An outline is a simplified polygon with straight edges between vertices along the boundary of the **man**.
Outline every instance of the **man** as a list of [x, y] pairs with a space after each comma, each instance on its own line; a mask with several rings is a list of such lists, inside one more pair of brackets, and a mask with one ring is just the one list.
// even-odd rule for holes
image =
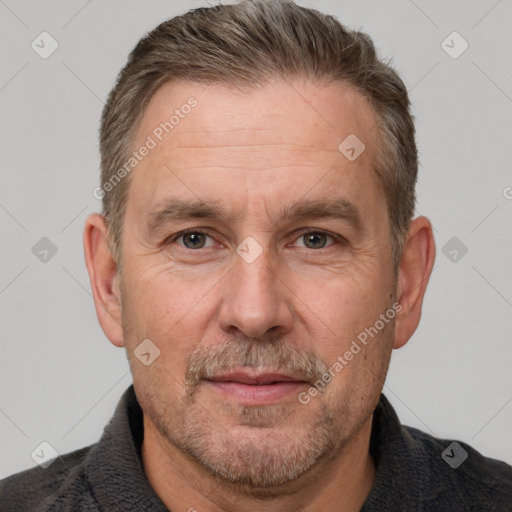
[[378, 60], [367, 35], [345, 29], [335, 19], [285, 1], [254, 1], [193, 11], [160, 25], [137, 44], [107, 101], [101, 124], [102, 179], [97, 194], [103, 197], [103, 213], [88, 217], [84, 234], [85, 255], [100, 324], [112, 344], [126, 348], [134, 383], [125, 394], [98, 444], [59, 458], [46, 469], [32, 469], [2, 481], [0, 495], [3, 510], [59, 510], [286, 511], [507, 510], [512, 499], [510, 466], [484, 457], [466, 444], [437, 439], [401, 424], [382, 392], [392, 349], [404, 346], [416, 329], [435, 254], [431, 223], [424, 217], [413, 219], [417, 155], [406, 87], [392, 69]]

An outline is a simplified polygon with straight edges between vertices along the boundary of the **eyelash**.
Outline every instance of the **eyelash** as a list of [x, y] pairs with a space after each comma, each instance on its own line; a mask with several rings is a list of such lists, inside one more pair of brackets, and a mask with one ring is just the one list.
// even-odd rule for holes
[[[342, 245], [347, 243], [346, 239], [340, 235], [335, 234], [325, 230], [319, 229], [304, 228], [294, 235], [296, 236], [295, 241], [306, 234], [323, 234], [329, 236]], [[214, 238], [210, 230], [203, 228], [190, 228], [180, 232], [165, 240], [163, 244], [168, 245], [176, 241], [180, 238], [189, 233], [203, 234]], [[326, 249], [332, 246], [331, 244], [330, 246], [319, 248], [322, 249]], [[313, 249], [305, 248], [313, 251], [317, 251], [320, 249]], [[188, 249], [194, 252], [200, 249]], [[189, 248], [185, 247], [183, 248], [187, 249]]]

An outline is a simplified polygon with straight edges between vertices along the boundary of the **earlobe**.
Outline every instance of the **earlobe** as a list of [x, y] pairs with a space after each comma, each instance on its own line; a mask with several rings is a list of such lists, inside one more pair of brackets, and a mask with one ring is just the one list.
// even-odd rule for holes
[[95, 307], [99, 322], [105, 334], [114, 345], [120, 347], [124, 345], [121, 318], [121, 306], [119, 280], [116, 263], [109, 247], [107, 226], [104, 218], [96, 213], [89, 216], [86, 221], [83, 235], [84, 253], [94, 299]]
[[435, 258], [435, 244], [430, 221], [424, 217], [418, 217], [411, 222], [407, 238], [404, 244], [397, 282], [397, 300], [403, 308], [396, 318], [394, 343], [392, 348], [399, 348], [407, 342], [416, 330], [420, 320], [423, 301], [426, 289], [432, 270]]

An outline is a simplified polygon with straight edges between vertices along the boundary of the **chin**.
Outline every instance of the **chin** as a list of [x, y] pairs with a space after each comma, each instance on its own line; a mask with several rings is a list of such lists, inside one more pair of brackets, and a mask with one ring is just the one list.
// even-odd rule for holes
[[288, 492], [287, 488], [311, 470], [319, 461], [332, 457], [339, 448], [339, 429], [335, 426], [331, 415], [325, 410], [309, 419], [296, 417], [292, 419], [288, 411], [279, 406], [271, 410], [267, 408], [243, 408], [244, 413], [236, 425], [228, 425], [202, 411], [195, 415], [190, 409], [180, 434], [180, 439], [174, 439], [173, 443], [196, 462], [202, 469], [225, 484], [237, 487], [239, 491], [253, 495], [275, 495]]

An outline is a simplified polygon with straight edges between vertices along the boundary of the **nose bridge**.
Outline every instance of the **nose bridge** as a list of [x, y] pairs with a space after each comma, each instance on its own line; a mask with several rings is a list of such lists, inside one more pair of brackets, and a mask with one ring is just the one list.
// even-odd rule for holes
[[233, 283], [236, 287], [236, 291], [245, 295], [259, 297], [263, 298], [263, 295], [268, 295], [271, 300], [273, 296], [272, 288], [275, 287], [275, 276], [272, 267], [273, 261], [268, 248], [262, 249], [260, 254], [257, 254], [255, 249], [250, 247], [250, 242], [248, 247], [241, 244], [237, 252], [240, 254], [245, 250], [249, 250], [249, 258], [247, 259], [243, 256], [236, 257], [233, 267]]
[[249, 337], [258, 337], [264, 335], [268, 330], [280, 328], [286, 330], [291, 326], [291, 313], [285, 288], [276, 276], [277, 269], [269, 248], [258, 247], [250, 239], [245, 246], [243, 241], [237, 249], [230, 275], [226, 281], [220, 315], [221, 327], [225, 330], [236, 328]]

